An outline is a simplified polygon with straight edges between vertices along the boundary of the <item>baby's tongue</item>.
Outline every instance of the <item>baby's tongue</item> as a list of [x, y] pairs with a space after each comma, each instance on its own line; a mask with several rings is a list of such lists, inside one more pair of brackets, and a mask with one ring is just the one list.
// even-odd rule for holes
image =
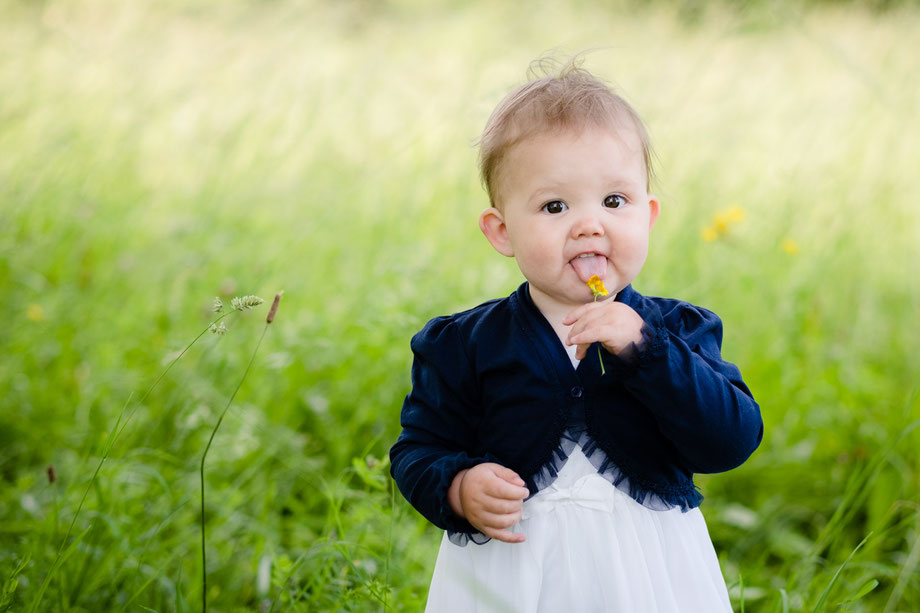
[[586, 257], [577, 257], [571, 260], [571, 263], [581, 281], [587, 283], [591, 277], [597, 275], [602, 281], [606, 273], [607, 261], [606, 257], [594, 255]]

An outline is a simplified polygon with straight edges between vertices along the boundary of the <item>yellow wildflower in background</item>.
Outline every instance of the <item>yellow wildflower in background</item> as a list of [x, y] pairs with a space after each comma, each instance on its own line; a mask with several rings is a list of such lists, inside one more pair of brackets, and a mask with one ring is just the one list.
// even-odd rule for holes
[[796, 255], [800, 249], [798, 244], [795, 240], [787, 238], [782, 241], [781, 247], [783, 251], [789, 255]]
[[726, 235], [730, 232], [731, 228], [744, 220], [745, 214], [743, 209], [739, 205], [734, 205], [716, 213], [710, 225], [702, 229], [701, 234], [703, 240], [707, 242], [713, 242]]
[[731, 225], [739, 223], [744, 220], [745, 215], [743, 210], [739, 205], [734, 205], [716, 214], [714, 218], [715, 223], [719, 226], [730, 227]]
[[40, 304], [33, 303], [27, 306], [26, 315], [28, 319], [34, 322], [40, 322], [43, 318], [43, 310]]
[[607, 296], [608, 292], [605, 287], [603, 282], [598, 275], [594, 275], [589, 278], [586, 284], [591, 290], [596, 300], [598, 296]]

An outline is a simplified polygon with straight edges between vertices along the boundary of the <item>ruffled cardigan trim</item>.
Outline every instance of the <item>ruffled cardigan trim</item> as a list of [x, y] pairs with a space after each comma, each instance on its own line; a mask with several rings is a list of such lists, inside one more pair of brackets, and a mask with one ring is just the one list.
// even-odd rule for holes
[[[635, 477], [631, 478], [606, 454], [588, 434], [584, 422], [583, 415], [575, 415], [572, 424], [564, 432], [550, 459], [529, 481], [535, 484], [537, 489], [528, 500], [554, 482], [576, 446], [580, 446], [584, 454], [600, 475], [618, 489], [643, 506], [654, 511], [667, 511], [679, 507], [683, 513], [699, 506], [704, 498], [695, 486], [688, 488], [675, 487], [668, 491], [655, 491]], [[447, 530], [448, 538], [454, 545], [465, 546], [470, 542], [479, 545], [485, 544], [491, 538], [477, 531], [470, 533]]]

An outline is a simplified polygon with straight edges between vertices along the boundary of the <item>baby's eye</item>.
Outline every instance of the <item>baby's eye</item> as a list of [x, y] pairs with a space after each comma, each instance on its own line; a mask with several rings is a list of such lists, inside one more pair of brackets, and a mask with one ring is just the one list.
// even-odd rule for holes
[[605, 197], [603, 202], [603, 206], [607, 208], [618, 208], [622, 205], [626, 203], [625, 197], [619, 194], [612, 194]]
[[543, 205], [542, 210], [548, 213], [552, 214], [556, 214], [564, 212], [568, 207], [564, 202], [556, 200], [557, 201], [550, 201]]

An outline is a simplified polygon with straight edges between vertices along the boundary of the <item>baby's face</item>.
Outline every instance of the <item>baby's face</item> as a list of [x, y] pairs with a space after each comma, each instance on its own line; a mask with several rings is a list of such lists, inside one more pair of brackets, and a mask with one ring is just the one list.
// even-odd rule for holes
[[640, 141], [633, 131], [590, 128], [580, 132], [556, 131], [537, 134], [515, 145], [502, 162], [497, 192], [508, 250], [501, 252], [515, 257], [522, 272], [529, 282], [533, 299], [544, 312], [573, 308], [594, 298], [586, 283], [591, 276], [598, 275], [613, 296], [637, 277], [647, 257], [649, 233], [658, 216], [659, 202], [647, 192], [647, 175]]

